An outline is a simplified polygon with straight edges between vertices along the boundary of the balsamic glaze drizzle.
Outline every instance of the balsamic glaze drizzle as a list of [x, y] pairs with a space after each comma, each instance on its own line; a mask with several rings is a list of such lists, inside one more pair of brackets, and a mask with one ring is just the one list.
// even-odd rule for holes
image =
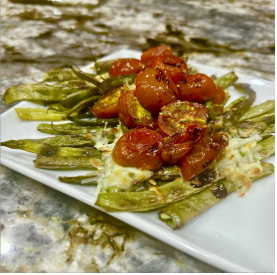
[[207, 169], [201, 173], [194, 178], [192, 183], [191, 184], [192, 186], [196, 188], [200, 188], [208, 184], [214, 179], [216, 175], [214, 170], [212, 169]]
[[221, 183], [215, 190], [212, 190], [213, 195], [217, 198], [222, 199], [220, 198], [225, 198], [228, 194], [228, 192], [224, 185], [224, 184]]

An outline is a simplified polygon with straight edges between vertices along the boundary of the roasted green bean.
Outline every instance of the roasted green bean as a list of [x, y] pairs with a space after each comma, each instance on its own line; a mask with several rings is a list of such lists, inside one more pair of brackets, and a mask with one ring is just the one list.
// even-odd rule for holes
[[97, 126], [106, 126], [113, 127], [118, 125], [119, 124], [119, 120], [118, 118], [104, 119], [89, 120], [85, 120], [79, 119], [75, 117], [69, 117], [68, 119], [75, 123], [80, 124], [78, 125], [88, 126], [92, 126], [90, 127]]
[[35, 168], [46, 169], [54, 170], [59, 169], [77, 169], [88, 168], [93, 170], [97, 170], [98, 169], [94, 166], [98, 166], [101, 165], [101, 160], [98, 156], [94, 156], [94, 158], [88, 157], [77, 157], [73, 156], [69, 157], [42, 157], [35, 160], [34, 159]]
[[[233, 183], [224, 180], [217, 183], [203, 191], [178, 202], [170, 205], [166, 207], [159, 212], [159, 216], [161, 220], [174, 229], [177, 229], [182, 227], [195, 217], [208, 209], [228, 195], [234, 191], [236, 187], [234, 183]], [[274, 171], [274, 166], [269, 163], [262, 163], [263, 171], [261, 175], [253, 180], [272, 174]]]
[[185, 181], [181, 178], [176, 178], [175, 180], [162, 186], [158, 188], [153, 186], [149, 191], [139, 192], [129, 192], [107, 193], [100, 193], [95, 204], [104, 208], [110, 211], [130, 211], [134, 212], [143, 211], [147, 211], [155, 209], [166, 205], [170, 203], [178, 201], [191, 195], [199, 192], [209, 187], [210, 184], [197, 188], [192, 186], [190, 182]]
[[71, 109], [65, 107], [60, 103], [53, 103], [48, 105], [48, 109], [56, 110], [62, 112], [67, 112]]
[[70, 70], [69, 70], [58, 68], [59, 69], [55, 69], [47, 71], [43, 76], [43, 81], [45, 82], [58, 81], [62, 81], [74, 79], [78, 79], [78, 77]]
[[[68, 67], [69, 69], [58, 68], [56, 69], [50, 70], [45, 73], [43, 77], [43, 82], [63, 81], [78, 79], [80, 78], [71, 70], [70, 69], [69, 65]], [[89, 74], [90, 76], [94, 76], [93, 74]]]
[[35, 142], [15, 143], [17, 142], [4, 142], [0, 145], [5, 146], [14, 149], [18, 149], [29, 152], [38, 154], [40, 156], [50, 157], [51, 156], [63, 157], [70, 156], [89, 156], [93, 157], [96, 156], [100, 156], [101, 154], [98, 150], [91, 147], [76, 148], [68, 147], [55, 147]]
[[99, 89], [99, 93], [101, 94], [105, 94], [117, 88], [122, 86], [126, 83], [130, 84], [134, 83], [135, 79], [137, 75], [135, 74], [121, 75], [113, 77], [108, 78], [101, 82], [94, 77], [89, 77], [86, 73], [75, 67], [72, 67], [73, 72], [79, 76], [81, 78], [92, 83], [98, 87]]
[[233, 107], [234, 109], [236, 105], [245, 100], [246, 97], [245, 96], [241, 96], [241, 97], [233, 101], [227, 106], [224, 108], [224, 113], [228, 111], [231, 111]]
[[210, 120], [215, 121], [217, 119], [217, 115], [215, 111], [214, 107], [211, 100], [207, 101], [205, 104], [206, 106], [209, 110], [209, 116]]
[[105, 61], [96, 61], [94, 65], [96, 73], [99, 74], [101, 74], [109, 72], [110, 67], [114, 61], [115, 60], [109, 60]]
[[73, 107], [67, 112], [66, 116], [64, 116], [64, 119], [68, 119], [73, 113], [77, 113], [84, 109], [94, 105], [93, 104], [99, 99], [99, 96], [93, 96], [91, 97], [86, 99], [80, 102]]
[[257, 146], [258, 152], [262, 158], [263, 159], [265, 159], [271, 155], [275, 153], [275, 136], [271, 136], [269, 137], [264, 139], [258, 142]]
[[[59, 177], [59, 179], [61, 182], [68, 183], [76, 184], [89, 185], [97, 185], [97, 183], [94, 178], [97, 176], [87, 175], [83, 175], [85, 176], [68, 177], [64, 176], [66, 177]], [[86, 179], [86, 183], [80, 183], [85, 179]], [[88, 179], [91, 179], [91, 181], [88, 181]]]
[[273, 124], [267, 125], [267, 126], [264, 131], [259, 135], [263, 138], [265, 138], [270, 137], [272, 133], [275, 133], [275, 123]]
[[235, 110], [230, 111], [224, 114], [223, 117], [223, 125], [222, 130], [224, 131], [228, 131], [231, 126], [236, 123], [243, 114], [250, 109], [256, 98], [256, 93], [252, 90], [248, 84], [234, 84], [235, 87], [243, 92], [247, 93], [249, 96], [248, 98], [242, 101], [237, 104]]
[[80, 102], [93, 96], [97, 96], [98, 95], [98, 100], [101, 96], [99, 95], [98, 94], [98, 89], [96, 88], [94, 89], [84, 89], [71, 94], [61, 100], [60, 103], [61, 104], [65, 107], [67, 108], [71, 108], [73, 107]]
[[264, 114], [268, 113], [275, 108], [275, 100], [269, 100], [265, 102], [258, 105], [256, 105], [252, 107], [246, 112], [243, 115], [239, 120], [241, 121], [256, 117]]
[[53, 109], [33, 108], [15, 108], [16, 111], [19, 117], [20, 118], [26, 120], [33, 120], [31, 121], [38, 120], [59, 121], [63, 120], [64, 116], [66, 116], [67, 112], [63, 111], [64, 112]]
[[[58, 136], [39, 139], [30, 139], [12, 140], [1, 142], [1, 146], [5, 146], [14, 149], [18, 149], [18, 147], [23, 146], [27, 143], [33, 142], [34, 143], [42, 144], [47, 145], [51, 147], [92, 147], [95, 145], [96, 141], [96, 136], [100, 134], [96, 132], [95, 133], [74, 135], [62, 135]], [[106, 131], [101, 131], [100, 136], [101, 134], [102, 139], [107, 138], [109, 143], [114, 141], [117, 130], [118, 129], [114, 128], [113, 129]]]
[[247, 119], [247, 121], [258, 122], [264, 122], [268, 125], [274, 123], [275, 123], [275, 111], [274, 113], [270, 113], [261, 115], [256, 117]]
[[256, 133], [260, 134], [261, 133], [267, 128], [267, 125], [263, 122], [255, 122], [248, 121], [240, 123], [239, 123], [233, 126], [229, 129], [229, 133], [237, 137], [241, 137], [245, 138], [250, 136]]
[[101, 83], [99, 90], [99, 93], [104, 94], [105, 94], [115, 89], [124, 85], [125, 83], [130, 84], [134, 83], [135, 79], [137, 75], [135, 74], [129, 74], [127, 75], [121, 75], [113, 77], [111, 77], [107, 79], [102, 82]]
[[14, 102], [26, 100], [27, 101], [41, 100], [44, 101], [59, 101], [70, 94], [81, 89], [74, 87], [59, 87], [42, 83], [37, 83], [35, 84], [22, 84], [8, 88], [4, 95], [3, 99], [6, 104], [10, 104]]
[[170, 167], [165, 167], [156, 172], [152, 178], [156, 180], [174, 180], [178, 177], [180, 177], [180, 173], [181, 171], [179, 167], [177, 166], [168, 166]]
[[[101, 126], [93, 126], [93, 127], [78, 125], [80, 124], [70, 123], [55, 124], [45, 123], [40, 123], [37, 128], [39, 131], [55, 135], [59, 135], [64, 134], [62, 135], [69, 134], [85, 134], [93, 132], [97, 130], [103, 130], [103, 127]], [[107, 127], [105, 128], [109, 128], [111, 127]]]
[[70, 80], [58, 82], [59, 83], [54, 84], [54, 86], [59, 87], [77, 88], [80, 90], [83, 89], [97, 89], [97, 87], [91, 83], [83, 80], [81, 79], [73, 79], [75, 80]]
[[95, 86], [99, 88], [101, 82], [94, 77], [96, 76], [92, 76], [89, 74], [84, 72], [78, 68], [73, 66], [71, 66], [71, 68], [74, 74], [78, 76], [80, 78], [84, 80], [94, 84]]
[[100, 157], [101, 155], [101, 153], [96, 149], [89, 147], [78, 148], [66, 147], [53, 147], [42, 145], [41, 149], [40, 150], [37, 154], [40, 156], [51, 157], [49, 156], [64, 157], [72, 157], [70, 156], [79, 157], [88, 157], [86, 156], [95, 157]]
[[[171, 167], [167, 167], [163, 168], [155, 173], [151, 178], [152, 179], [157, 183], [157, 186], [159, 186], [174, 180], [178, 177], [180, 177], [180, 168], [177, 166], [173, 166]], [[81, 177], [91, 178], [90, 177], [89, 173], [88, 175], [74, 177], [74, 182], [82, 184], [81, 181], [82, 179], [86, 179]], [[139, 185], [136, 185], [135, 189], [139, 189]], [[62, 182], [66, 182], [66, 177], [64, 177], [64, 181]], [[78, 180], [79, 177], [79, 182]]]
[[229, 72], [231, 73], [228, 73], [220, 77], [215, 79], [214, 81], [215, 85], [220, 87], [224, 89], [230, 86], [237, 81], [238, 78], [234, 72]]

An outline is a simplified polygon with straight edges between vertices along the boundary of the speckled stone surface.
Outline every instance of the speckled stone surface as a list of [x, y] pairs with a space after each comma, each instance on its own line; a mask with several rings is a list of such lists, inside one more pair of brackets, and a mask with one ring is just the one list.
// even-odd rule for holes
[[111, 217], [68, 196], [63, 194], [2, 166], [1, 177], [1, 272], [8, 272], [144, 272], [214, 272], [218, 270], [164, 244]]
[[[191, 61], [229, 69], [238, 72], [274, 81], [274, 55], [275, 51], [274, 26], [275, 13], [273, 0], [249, 0], [237, 1], [199, 0], [195, 1], [175, 0], [139, 0], [135, 1], [117, 0], [64, 0], [60, 1], [52, 0], [1, 0], [1, 56], [2, 60], [1, 81], [1, 95], [12, 85], [40, 81], [44, 71], [66, 64], [84, 65], [106, 54], [127, 48], [141, 50], [163, 43], [170, 45], [178, 56], [188, 55]], [[1, 166], [1, 272], [221, 272], [216, 269], [150, 237], [125, 224], [63, 194], [9, 169]], [[2, 112], [9, 108], [2, 102]]]

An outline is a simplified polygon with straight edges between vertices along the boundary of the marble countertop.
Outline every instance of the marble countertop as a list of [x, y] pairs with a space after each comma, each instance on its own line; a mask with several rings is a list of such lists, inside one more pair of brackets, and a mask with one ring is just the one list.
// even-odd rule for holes
[[[273, 0], [210, 1], [200, 0], [195, 1], [175, 0], [138, 0], [134, 1], [116, 0], [61, 0], [2, 0], [1, 5], [1, 56], [2, 60], [1, 81], [1, 96], [8, 87], [22, 83], [33, 83], [42, 79], [43, 72], [65, 64], [84, 65], [106, 54], [127, 48], [131, 49], [144, 50], [162, 43], [170, 45], [178, 56], [188, 55], [190, 61], [226, 68], [242, 73], [274, 81], [274, 60], [275, 48], [274, 27], [275, 13]], [[1, 272], [173, 272], [222, 272], [217, 269], [185, 254], [91, 207], [1, 165]], [[2, 112], [9, 108], [2, 101], [1, 108]]]

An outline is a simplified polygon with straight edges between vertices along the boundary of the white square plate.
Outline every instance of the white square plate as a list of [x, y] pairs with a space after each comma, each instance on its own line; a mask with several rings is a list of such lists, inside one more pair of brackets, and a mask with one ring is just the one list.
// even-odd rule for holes
[[[275, 272], [275, 207], [274, 203], [275, 197], [274, 174], [263, 179], [257, 180], [243, 198], [238, 197], [238, 193], [234, 193], [191, 221], [184, 228], [174, 231], [164, 223], [159, 220], [157, 212], [141, 213], [114, 212], [109, 214], [188, 254], [228, 272]], [[72, 171], [56, 171], [36, 169], [33, 164], [35, 154], [3, 147], [1, 151], [1, 160], [2, 164], [14, 170], [90, 205], [97, 208], [94, 204], [96, 200], [94, 193], [95, 187], [71, 185], [59, 182], [58, 176], [71, 176], [84, 174], [88, 172], [84, 170]], [[13, 107], [1, 115], [2, 128], [1, 135], [1, 141], [13, 139], [42, 138], [50, 135], [37, 131], [36, 127], [41, 122], [33, 121], [24, 121], [19, 118]], [[239, 74], [238, 82], [250, 84], [257, 93], [256, 104], [275, 98], [275, 85], [271, 82]], [[137, 51], [123, 50], [107, 56], [103, 60], [132, 57], [140, 58], [141, 53]], [[221, 76], [228, 71], [198, 64], [191, 64], [198, 68], [199, 72], [209, 75]], [[35, 103], [21, 102], [15, 107], [37, 107]], [[241, 95], [230, 88], [233, 100]], [[272, 155], [267, 161], [274, 163], [274, 159]], [[83, 69], [89, 72], [92, 64]]]

